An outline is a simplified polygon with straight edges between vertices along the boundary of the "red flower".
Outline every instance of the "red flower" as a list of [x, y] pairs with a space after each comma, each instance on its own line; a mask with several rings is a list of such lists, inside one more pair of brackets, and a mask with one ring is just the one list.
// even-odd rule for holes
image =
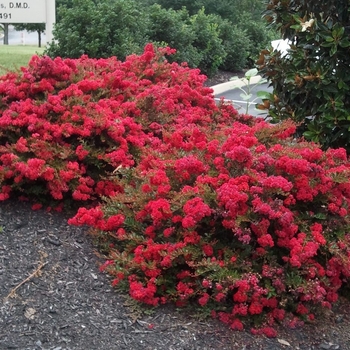
[[198, 299], [198, 303], [202, 306], [205, 306], [208, 302], [210, 298], [209, 294], [205, 293], [203, 293], [203, 295]]
[[204, 279], [202, 282], [202, 286], [205, 288], [212, 288], [212, 284], [210, 280], [209, 282], [207, 279]]
[[214, 252], [213, 249], [213, 247], [211, 245], [207, 244], [203, 246], [202, 249], [205, 255], [208, 256], [212, 256]]
[[212, 211], [208, 205], [204, 203], [202, 198], [198, 197], [197, 197], [187, 201], [183, 207], [183, 210], [186, 215], [191, 217], [197, 222], [204, 218], [206, 216], [210, 216]]
[[239, 304], [235, 304], [232, 311], [232, 314], [235, 315], [247, 316], [248, 312], [248, 306], [245, 304], [237, 303]]
[[258, 302], [254, 302], [250, 304], [249, 309], [248, 309], [250, 314], [252, 315], [257, 314], [261, 314], [263, 310], [263, 306], [259, 303]]
[[260, 236], [257, 240], [257, 241], [261, 246], [265, 248], [266, 247], [272, 247], [274, 246], [274, 242], [272, 236], [270, 234], [266, 234], [262, 236]]
[[236, 330], [242, 331], [244, 327], [242, 323], [239, 319], [235, 318], [231, 324], [230, 323], [230, 328]]
[[236, 302], [244, 303], [245, 302], [248, 300], [248, 296], [246, 294], [239, 291], [237, 292], [233, 295], [233, 300]]
[[245, 166], [250, 166], [252, 162], [253, 157], [250, 150], [247, 148], [243, 146], [235, 146], [234, 148], [227, 152], [225, 154], [226, 157], [235, 161], [245, 164]]
[[38, 210], [42, 208], [42, 204], [38, 203], [37, 203], [33, 205], [32, 206], [32, 210]]
[[80, 161], [86, 158], [86, 157], [89, 153], [88, 151], [84, 149], [82, 145], [78, 145], [75, 151], [75, 152], [77, 156]]

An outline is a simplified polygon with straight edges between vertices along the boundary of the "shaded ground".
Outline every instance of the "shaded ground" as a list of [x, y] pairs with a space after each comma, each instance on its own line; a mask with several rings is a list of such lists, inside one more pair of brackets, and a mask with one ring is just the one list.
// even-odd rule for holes
[[191, 312], [179, 312], [168, 306], [160, 308], [150, 315], [140, 316], [138, 309], [127, 303], [127, 299], [111, 288], [107, 276], [100, 273], [98, 267], [101, 262], [96, 253], [90, 236], [81, 228], [68, 226], [64, 215], [56, 213], [48, 213], [42, 210], [33, 212], [28, 203], [19, 203], [15, 200], [0, 203], [0, 224], [3, 228], [0, 239], [0, 349], [40, 350], [97, 349], [110, 350], [117, 349], [178, 350], [235, 349], [239, 350], [316, 349], [350, 349], [350, 303], [343, 301], [331, 312], [326, 313], [314, 324], [297, 330], [280, 329], [278, 338], [272, 339], [252, 336], [249, 332], [233, 332], [224, 325], [213, 320], [199, 323]]
[[210, 78], [209, 77], [205, 83], [206, 86], [213, 86], [219, 84], [224, 83], [230, 80], [231, 77], [237, 76], [241, 78], [244, 77], [244, 72], [234, 72], [234, 73], [226, 71], [218, 71], [218, 73], [214, 76]]

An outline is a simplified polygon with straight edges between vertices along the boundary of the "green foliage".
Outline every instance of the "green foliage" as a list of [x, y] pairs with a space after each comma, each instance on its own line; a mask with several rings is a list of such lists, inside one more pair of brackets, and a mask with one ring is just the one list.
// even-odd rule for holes
[[156, 3], [167, 9], [179, 10], [185, 7], [189, 12], [192, 15], [196, 13], [201, 9], [202, 5], [199, 5], [197, 0], [192, 1], [184, 0], [146, 0], [146, 3], [152, 4]]
[[258, 0], [248, 1], [236, 0], [228, 2], [224, 0], [197, 0], [193, 1], [183, 0], [174, 1], [162, 0], [155, 1], [149, 0], [144, 0], [145, 6], [156, 3], [167, 9], [180, 10], [185, 8], [191, 15], [196, 15], [200, 10], [204, 8], [206, 14], [212, 15], [216, 15], [216, 22], [219, 26], [220, 36], [225, 49], [225, 56], [220, 66], [221, 69], [232, 71], [240, 70], [246, 67], [251, 67], [257, 58], [260, 51], [266, 47], [272, 39], [276, 37], [274, 30], [268, 30], [265, 23], [260, 16], [264, 8], [262, 2]]
[[[226, 57], [229, 57], [226, 67], [229, 71], [233, 66], [235, 70], [242, 69], [245, 65], [247, 54], [243, 47], [245, 43], [244, 33], [234, 28], [230, 22], [216, 15], [205, 13], [204, 9], [199, 10], [196, 14], [190, 16], [187, 9], [183, 8], [179, 10], [167, 9], [163, 8], [159, 5], [155, 4], [148, 8], [149, 18], [149, 28], [148, 35], [151, 41], [177, 49], [175, 56], [168, 58], [172, 61], [181, 62], [187, 62], [189, 66], [193, 68], [198, 67], [201, 71], [209, 76], [215, 74], [219, 66], [222, 68], [226, 61]], [[237, 40], [237, 33], [243, 35]]]
[[240, 16], [239, 23], [237, 27], [244, 29], [245, 33], [245, 42], [242, 46], [244, 47], [247, 52], [247, 61], [249, 67], [252, 67], [259, 56], [261, 50], [269, 46], [271, 41], [278, 38], [277, 37], [274, 31], [268, 29], [265, 23], [260, 20], [253, 20], [252, 15], [246, 12]]
[[96, 3], [91, 0], [73, 0], [73, 8], [61, 7], [59, 11], [61, 18], [60, 22], [55, 26], [54, 33], [55, 40], [51, 43], [46, 52], [49, 56], [53, 57], [57, 56], [75, 58], [80, 57], [83, 53], [95, 58], [115, 56], [123, 60], [128, 54], [140, 52], [147, 41], [144, 34], [147, 27], [147, 20], [135, 1], [111, 0], [106, 0]]
[[205, 14], [204, 9], [190, 17], [186, 9], [176, 11], [171, 9], [167, 10], [158, 5], [154, 5], [143, 8], [135, 1], [125, 2], [121, 0], [115, 1], [105, 0], [97, 3], [93, 1], [73, 0], [73, 5], [70, 9], [66, 6], [61, 6], [58, 11], [61, 18], [54, 31], [55, 39], [48, 48], [46, 53], [52, 57], [64, 57], [77, 58], [84, 54], [96, 58], [115, 56], [123, 60], [127, 55], [140, 52], [147, 42], [152, 42], [160, 46], [169, 46], [176, 49], [177, 53], [171, 60], [178, 62], [187, 62], [191, 68], [200, 68], [206, 75], [214, 75], [225, 57], [225, 51], [220, 37], [220, 32], [217, 23], [220, 19], [216, 16]]
[[248, 53], [247, 42], [247, 35], [245, 31], [237, 27], [232, 25], [232, 23], [226, 20], [222, 20], [219, 24], [220, 34], [226, 53], [226, 58], [219, 68], [229, 71], [240, 71], [246, 66], [247, 62]]
[[185, 1], [151, 1], [145, 0], [140, 2], [103, 0], [97, 2], [92, 0], [62, 0], [58, 1], [57, 22], [54, 32], [55, 39], [50, 45], [46, 52], [51, 57], [64, 57], [77, 58], [84, 54], [93, 57], [108, 57], [114, 55], [123, 60], [128, 55], [132, 53], [139, 53], [147, 42], [152, 42], [159, 46], [167, 45], [178, 50], [171, 60], [180, 63], [186, 61], [191, 68], [200, 68], [202, 72], [210, 76], [216, 73], [218, 68], [236, 71], [252, 64], [260, 50], [265, 47], [270, 38], [260, 19], [260, 13], [261, 5], [259, 1], [255, 1], [249, 5], [247, 1], [239, 2], [234, 6], [224, 1], [215, 2], [210, 0], [189, 2]]
[[167, 10], [159, 5], [155, 4], [146, 9], [148, 13], [149, 19], [148, 35], [156, 42], [163, 42], [172, 47], [176, 47], [179, 51], [194, 40], [194, 35], [191, 31], [190, 27], [186, 24], [189, 20], [188, 10], [184, 9], [177, 11], [171, 9]]
[[187, 62], [189, 66], [193, 68], [198, 66], [200, 64], [201, 56], [200, 52], [193, 45], [196, 36], [190, 24], [190, 17], [186, 9], [176, 11], [171, 9], [168, 10], [156, 4], [145, 9], [148, 13], [149, 19], [148, 35], [154, 43], [158, 43], [162, 46], [168, 46], [177, 50], [176, 54], [168, 58], [172, 62]]
[[45, 31], [45, 24], [43, 23], [26, 23], [24, 24], [15, 24], [14, 26], [15, 30], [20, 31], [27, 30], [25, 31], [32, 32], [39, 32], [41, 33]]
[[270, 113], [276, 122], [289, 117], [300, 124], [299, 133], [304, 135], [308, 139], [321, 143], [324, 148], [333, 147], [344, 147], [350, 152], [350, 91], [349, 87], [350, 77], [349, 5], [347, 1], [295, 1], [291, 4], [287, 3], [280, 4], [270, 3], [265, 13], [265, 17], [270, 25], [278, 29], [284, 38], [295, 39], [287, 55], [282, 58], [280, 53], [271, 51], [263, 51], [259, 61], [261, 71], [270, 81], [274, 89], [274, 93], [270, 99]]
[[209, 76], [215, 74], [225, 58], [226, 54], [220, 36], [220, 30], [217, 22], [221, 19], [217, 16], [213, 15], [206, 15], [203, 7], [196, 15], [191, 17], [190, 22], [195, 35], [195, 39], [193, 45], [201, 55], [198, 67]]
[[62, 18], [61, 13], [63, 12], [60, 9], [60, 7], [71, 8], [73, 7], [73, 1], [75, 0], [56, 0], [56, 23], [60, 22]]
[[[152, 42], [159, 46], [169, 46], [176, 49], [177, 53], [170, 60], [178, 63], [185, 62], [192, 68], [198, 68], [210, 77], [220, 69], [236, 71], [252, 65], [260, 49], [264, 48], [271, 38], [260, 19], [260, 2], [256, 1], [249, 7], [247, 1], [237, 3], [237, 8], [223, 1], [195, 1], [191, 3], [184, 1], [167, 2], [163, 1], [145, 1], [140, 2], [103, 0], [97, 2], [92, 0], [60, 0], [57, 13], [58, 22], [54, 31], [55, 40], [51, 43], [46, 52], [51, 57], [62, 57], [79, 58], [83, 53], [91, 57], [108, 57], [114, 55], [123, 60], [128, 54], [140, 52], [147, 42]], [[237, 12], [238, 7], [242, 12]]]
[[207, 13], [219, 15], [222, 18], [230, 20], [234, 23], [237, 22], [243, 13], [249, 13], [254, 20], [261, 20], [261, 13], [264, 8], [262, 2], [259, 0], [233, 0], [229, 1], [223, 0], [196, 0], [192, 1], [186, 0], [143, 0], [144, 5], [148, 5], [156, 3], [167, 9], [181, 10], [184, 6], [189, 11], [190, 15], [196, 14], [200, 9], [204, 7]]

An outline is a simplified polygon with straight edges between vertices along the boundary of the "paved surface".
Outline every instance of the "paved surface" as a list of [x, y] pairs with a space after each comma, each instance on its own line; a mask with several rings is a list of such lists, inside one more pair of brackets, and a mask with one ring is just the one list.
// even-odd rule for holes
[[[262, 111], [255, 108], [256, 104], [261, 102], [262, 100], [256, 96], [256, 92], [263, 91], [272, 92], [272, 87], [269, 87], [267, 83], [258, 84], [262, 77], [256, 76], [251, 79], [249, 87], [251, 92], [252, 96], [249, 100], [244, 100], [241, 95], [246, 95], [248, 87], [248, 82], [243, 79], [236, 80], [221, 84], [212, 87], [214, 91], [214, 95], [217, 100], [223, 98], [227, 101], [231, 102], [237, 110], [241, 113], [247, 113], [247, 106], [248, 108], [248, 114], [255, 116], [266, 116], [266, 113]], [[241, 91], [242, 88], [245, 92]]]

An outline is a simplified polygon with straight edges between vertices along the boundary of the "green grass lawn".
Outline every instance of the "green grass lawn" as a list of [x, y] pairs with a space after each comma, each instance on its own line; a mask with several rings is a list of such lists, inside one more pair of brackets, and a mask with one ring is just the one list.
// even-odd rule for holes
[[40, 48], [36, 46], [29, 46], [17, 45], [19, 46], [11, 45], [0, 45], [0, 75], [5, 74], [9, 70], [15, 70], [21, 67], [27, 65], [31, 57], [35, 54], [42, 54], [45, 48]]

